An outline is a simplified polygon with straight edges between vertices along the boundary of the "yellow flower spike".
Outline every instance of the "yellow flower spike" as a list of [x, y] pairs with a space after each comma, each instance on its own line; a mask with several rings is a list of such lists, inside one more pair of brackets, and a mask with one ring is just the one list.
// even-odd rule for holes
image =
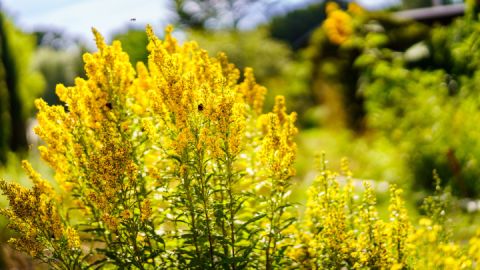
[[175, 52], [178, 47], [178, 45], [176, 39], [173, 38], [172, 34], [173, 30], [173, 26], [172, 25], [168, 25], [165, 29], [165, 38], [164, 45], [167, 51], [171, 53]]
[[127, 209], [125, 210], [123, 210], [120, 215], [122, 215], [120, 216], [124, 219], [128, 219], [132, 217], [132, 216], [131, 212]]
[[[234, 88], [237, 83], [240, 76], [240, 71], [236, 68], [234, 64], [228, 62], [228, 59], [225, 53], [221, 52], [217, 55], [217, 58], [221, 66], [222, 72], [224, 77], [226, 81], [226, 86], [230, 88]], [[246, 78], [246, 73], [245, 76]]]
[[146, 32], [147, 36], [151, 41], [154, 40], [158, 40], [158, 39], [154, 33], [154, 31], [151, 25], [149, 24], [147, 24], [146, 27]]
[[91, 30], [95, 38], [95, 42], [97, 47], [100, 51], [102, 51], [104, 50], [106, 46], [105, 41], [103, 37], [99, 32], [97, 29], [92, 27]]
[[9, 184], [3, 181], [0, 182], [0, 188], [8, 198], [11, 209], [1, 209], [0, 213], [10, 219], [9, 227], [16, 231], [20, 234], [20, 238], [11, 240], [18, 250], [28, 252], [35, 257], [41, 250], [45, 248], [45, 242], [40, 241], [40, 237], [47, 235], [54, 241], [60, 239], [63, 230], [63, 226], [55, 205], [55, 201], [53, 197], [53, 191], [50, 185], [43, 180], [32, 168], [28, 162], [24, 161], [23, 165], [27, 173], [34, 184], [33, 190], [29, 190], [16, 184]]
[[105, 214], [103, 214], [102, 219], [106, 226], [109, 230], [116, 231], [118, 228], [118, 224], [119, 222], [117, 218], [107, 213]]
[[64, 231], [64, 235], [67, 240], [67, 244], [70, 249], [79, 249], [81, 244], [79, 235], [78, 234], [75, 229], [71, 228], [73, 227], [68, 226]]
[[285, 123], [286, 119], [286, 113], [285, 98], [282, 96], [276, 96], [275, 99], [275, 103], [273, 111], [277, 116], [279, 121], [279, 124], [282, 125]]
[[248, 103], [255, 113], [259, 114], [262, 112], [265, 96], [267, 90], [265, 87], [257, 85], [255, 79], [252, 68], [246, 68], [244, 74], [245, 79], [239, 86], [239, 92], [241, 93], [247, 104]]
[[341, 170], [342, 174], [348, 178], [350, 178], [352, 177], [352, 173], [350, 169], [350, 166], [348, 158], [344, 157], [341, 160]]
[[22, 160], [22, 166], [29, 177], [32, 181], [34, 185], [34, 192], [38, 192], [40, 194], [44, 194], [48, 196], [53, 196], [53, 189], [50, 184], [43, 179], [41, 177], [37, 172], [33, 169], [28, 161], [24, 160], [23, 162]]
[[391, 231], [389, 235], [391, 248], [393, 252], [392, 256], [395, 257], [396, 262], [402, 264], [406, 264], [406, 256], [409, 252], [408, 248], [408, 236], [411, 232], [410, 231], [411, 226], [408, 219], [408, 215], [402, 197], [403, 190], [397, 188], [393, 184], [390, 190], [391, 195], [391, 201], [389, 207], [390, 217], [390, 221], [389, 228]]
[[150, 219], [150, 218], [152, 214], [152, 208], [150, 200], [146, 200], [141, 203], [140, 213], [141, 211], [141, 220], [144, 221]]
[[296, 145], [293, 139], [297, 132], [297, 130], [293, 124], [296, 119], [296, 113], [287, 116], [284, 98], [278, 95], [274, 108], [274, 112], [267, 115], [267, 118], [260, 118], [260, 120], [266, 133], [263, 143], [263, 147], [261, 152], [262, 158], [262, 162], [270, 167], [271, 172], [275, 175], [283, 175], [279, 178], [287, 178], [293, 176], [294, 170], [292, 166], [296, 155]]
[[142, 124], [142, 128], [143, 130], [151, 140], [155, 140], [156, 138], [156, 130], [151, 120], [146, 119], [142, 119], [141, 124]]

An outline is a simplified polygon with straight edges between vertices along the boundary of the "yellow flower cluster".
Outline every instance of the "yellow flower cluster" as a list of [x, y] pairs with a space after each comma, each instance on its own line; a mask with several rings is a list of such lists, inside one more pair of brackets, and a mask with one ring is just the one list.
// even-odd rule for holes
[[[347, 41], [353, 33], [354, 29], [352, 17], [346, 12], [340, 9], [336, 3], [328, 2], [326, 6], [327, 17], [324, 22], [322, 26], [328, 37], [331, 42], [335, 44], [340, 45]], [[358, 9], [352, 7], [356, 13]]]
[[258, 85], [255, 80], [253, 70], [252, 68], [246, 68], [244, 76], [245, 76], [245, 80], [239, 85], [239, 91], [243, 96], [247, 104], [253, 109], [255, 113], [260, 114], [263, 109], [264, 97], [267, 91], [265, 87]]
[[470, 259], [471, 260], [475, 261], [477, 265], [476, 264], [477, 269], [480, 268], [480, 263], [479, 265], [480, 259], [480, 230], [477, 230], [476, 235], [472, 238], [470, 239], [469, 244], [468, 255]]
[[278, 96], [275, 100], [275, 104], [273, 112], [262, 116], [260, 119], [261, 128], [264, 132], [265, 136], [262, 142], [262, 149], [260, 154], [262, 157], [262, 161], [269, 170], [272, 176], [277, 179], [287, 179], [290, 177], [295, 175], [295, 169], [292, 167], [295, 160], [296, 150], [296, 144], [294, 141], [294, 137], [298, 131], [294, 124], [296, 120], [296, 113], [291, 113], [289, 116], [286, 112], [285, 100], [283, 96]]
[[[419, 269], [472, 269], [474, 256], [465, 252], [461, 246], [442, 237], [442, 231], [447, 229], [428, 218], [422, 218], [419, 222], [419, 226], [413, 233], [408, 236], [408, 240], [410, 247], [412, 257], [415, 258], [414, 265]], [[470, 250], [475, 249], [475, 238], [473, 238], [471, 243]]]
[[19, 238], [13, 238], [8, 241], [17, 249], [48, 262], [57, 260], [51, 252], [57, 252], [68, 247], [71, 251], [65, 251], [65, 254], [72, 255], [78, 252], [80, 245], [79, 239], [77, 233], [74, 229], [69, 227], [65, 229], [63, 222], [57, 208], [56, 194], [50, 184], [39, 176], [27, 161], [23, 161], [23, 167], [29, 177], [33, 183], [32, 189], [27, 189], [16, 184], [10, 184], [3, 181], [0, 182], [0, 188], [7, 197], [10, 205], [10, 209], [0, 209], [0, 213], [9, 219], [9, 227], [19, 233]]
[[76, 230], [71, 227], [67, 227], [64, 232], [64, 236], [65, 235], [67, 240], [67, 244], [70, 249], [79, 249], [80, 247], [80, 238]]
[[[363, 200], [358, 201], [354, 198], [351, 174], [344, 163], [343, 168], [343, 176], [339, 176], [323, 167], [321, 173], [309, 189], [306, 208], [303, 218], [300, 223], [290, 228], [293, 233], [291, 247], [287, 250], [287, 254], [293, 261], [293, 267], [303, 269], [476, 269], [478, 262], [478, 251], [479, 245], [478, 236], [471, 239], [467, 249], [447, 239], [443, 231], [447, 228], [427, 218], [421, 218], [418, 227], [414, 227], [409, 220], [402, 196], [402, 190], [392, 186], [390, 192], [389, 220], [386, 222], [379, 218], [376, 206], [375, 193], [370, 183], [364, 182]], [[342, 187], [339, 183], [339, 178], [346, 180]]]
[[[286, 213], [286, 194], [290, 179], [295, 173], [293, 166], [296, 148], [293, 138], [297, 132], [294, 113], [287, 115], [284, 97], [277, 97], [274, 112], [262, 114], [266, 88], [257, 84], [251, 68], [245, 69], [243, 81], [239, 82], [240, 73], [223, 53], [214, 58], [192, 41], [180, 45], [172, 36], [172, 27], [167, 27], [164, 41], [155, 36], [151, 28], [147, 27], [149, 63], [138, 63], [135, 69], [130, 63], [128, 55], [122, 51], [120, 41], [108, 46], [101, 35], [93, 29], [98, 51], [84, 54], [86, 79], [76, 78], [74, 86], [57, 85], [56, 93], [66, 106], [49, 106], [42, 100], [37, 100], [39, 126], [35, 130], [45, 143], [40, 149], [42, 158], [55, 170], [55, 178], [63, 192], [58, 197], [65, 205], [67, 216], [60, 216], [55, 208], [60, 204], [53, 200], [53, 189], [44, 183], [31, 168], [26, 168], [35, 184], [33, 191], [5, 183], [1, 187], [10, 199], [11, 209], [3, 211], [23, 237], [18, 240], [33, 256], [50, 247], [48, 243], [38, 238], [41, 230], [53, 233], [55, 239], [63, 241], [63, 247], [78, 253], [96, 253], [91, 257], [85, 256], [83, 266], [98, 263], [158, 269], [158, 265], [185, 268], [197, 267], [212, 268], [229, 265], [234, 268], [272, 263], [278, 251], [275, 247], [282, 238], [271, 234], [281, 232], [282, 221], [292, 216]], [[260, 198], [253, 197], [252, 174], [255, 183], [268, 183], [270, 190]], [[85, 237], [106, 248], [96, 250], [84, 248], [81, 241]], [[78, 257], [52, 253], [66, 263], [78, 263]], [[254, 229], [266, 222], [272, 225], [260, 231]], [[33, 219], [41, 215], [41, 223], [31, 223], [26, 217]], [[74, 213], [83, 217], [72, 221], [67, 218]], [[169, 258], [170, 264], [164, 262], [174, 250], [177, 259]], [[241, 261], [240, 257], [253, 257], [248, 261]], [[261, 153], [258, 157], [254, 154], [259, 148]], [[265, 241], [269, 242], [268, 249], [263, 246]], [[251, 173], [247, 175], [243, 173], [247, 168]], [[84, 232], [76, 233], [80, 227]]]

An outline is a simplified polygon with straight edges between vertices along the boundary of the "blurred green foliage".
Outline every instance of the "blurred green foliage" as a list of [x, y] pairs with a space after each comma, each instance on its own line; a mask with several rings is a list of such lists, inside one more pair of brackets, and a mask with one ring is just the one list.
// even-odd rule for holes
[[38, 30], [33, 33], [36, 37], [37, 41], [37, 47], [32, 62], [33, 69], [42, 74], [46, 82], [45, 89], [42, 98], [50, 104], [60, 104], [59, 100], [55, 93], [56, 85], [61, 84], [71, 85], [76, 77], [85, 77], [82, 56], [87, 50], [85, 45], [79, 39], [69, 35], [59, 30], [49, 29]]
[[[329, 167], [336, 169], [341, 169], [341, 159], [347, 156], [349, 160], [350, 167], [359, 173], [355, 175], [360, 179], [364, 179], [375, 180], [379, 182], [384, 181], [388, 183], [393, 183], [408, 191], [410, 187], [410, 183], [404, 180], [411, 178], [407, 165], [402, 159], [402, 153], [396, 150], [396, 146], [391, 141], [384, 137], [375, 134], [359, 137], [349, 130], [337, 130], [312, 128], [305, 130], [298, 135], [298, 142], [299, 152], [297, 160], [297, 171], [299, 179], [306, 179], [302, 186], [308, 186], [310, 178], [314, 171], [316, 164], [316, 158], [321, 152], [325, 152], [330, 160]], [[300, 192], [305, 191], [300, 187]]]
[[405, 52], [372, 48], [366, 49], [361, 57], [357, 58], [356, 65], [363, 70], [361, 90], [365, 97], [369, 126], [378, 130], [398, 146], [398, 150], [403, 152], [414, 175], [415, 187], [433, 188], [431, 180], [432, 171], [436, 169], [441, 178], [451, 187], [454, 194], [463, 197], [478, 197], [480, 193], [480, 170], [478, 157], [480, 156], [480, 132], [477, 127], [480, 117], [480, 93], [477, 88], [480, 80], [478, 47], [480, 26], [478, 21], [462, 17], [449, 27], [437, 27], [432, 30], [431, 38], [414, 46]]
[[41, 94], [45, 84], [44, 80], [40, 73], [34, 71], [31, 65], [31, 61], [35, 48], [36, 41], [33, 35], [26, 34], [17, 29], [4, 14], [0, 14], [0, 98], [0, 104], [2, 105], [0, 109], [0, 125], [2, 128], [0, 131], [0, 163], [5, 163], [7, 158], [6, 153], [8, 150], [17, 151], [25, 150], [27, 147], [25, 122], [28, 118], [33, 115], [33, 100]]
[[[7, 157], [7, 161], [4, 166], [0, 166], [0, 178], [8, 181], [12, 181], [26, 187], [31, 187], [32, 183], [25, 171], [20, 165], [23, 158], [29, 161], [35, 169], [45, 175], [45, 179], [54, 179], [54, 173], [52, 169], [44, 164], [40, 157], [39, 152], [33, 149], [24, 155], [20, 155], [17, 153], [10, 152], [6, 153]], [[0, 269], [20, 269], [31, 270], [36, 269], [40, 270], [47, 269], [47, 267], [36, 262], [31, 259], [26, 255], [7, 247], [6, 244], [9, 238], [13, 236], [13, 232], [7, 228], [7, 221], [2, 215], [0, 218]], [[0, 208], [4, 208], [8, 206], [7, 198], [4, 196], [0, 196]], [[56, 188], [57, 188], [52, 180], [50, 183]]]
[[3, 62], [0, 66], [0, 127], [3, 127], [0, 131], [0, 164], [6, 162], [6, 153], [9, 146], [9, 141], [11, 129], [9, 125], [10, 121], [9, 102], [9, 95], [7, 86], [5, 78], [6, 78], [6, 71]]
[[[405, 165], [398, 167], [404, 181], [411, 182], [414, 190], [433, 190], [432, 171], [437, 170], [445, 185], [451, 186], [453, 194], [462, 197], [480, 197], [480, 171], [478, 164], [480, 153], [480, 134], [475, 125], [480, 121], [478, 84], [480, 79], [480, 57], [478, 48], [480, 43], [480, 24], [471, 10], [467, 10], [466, 16], [455, 21], [449, 26], [435, 26], [430, 28], [415, 22], [396, 19], [386, 13], [355, 12], [349, 8], [341, 19], [352, 25], [352, 31], [344, 43], [333, 42], [331, 29], [324, 26], [318, 28], [311, 37], [310, 46], [303, 52], [311, 63], [311, 89], [316, 101], [321, 104], [316, 114], [322, 124], [332, 127], [349, 127], [359, 134], [374, 134], [377, 139], [386, 138], [398, 154], [385, 150], [389, 157], [395, 156]], [[368, 174], [379, 179], [389, 179], [381, 175], [375, 175], [374, 170]]]
[[61, 104], [55, 92], [56, 85], [62, 83], [60, 84], [72, 85], [76, 77], [84, 77], [83, 64], [82, 56], [86, 49], [79, 47], [71, 48], [67, 50], [56, 50], [50, 47], [42, 46], [36, 52], [33, 61], [33, 65], [35, 69], [42, 74], [46, 82], [45, 92], [42, 98], [50, 104]]
[[449, 27], [435, 27], [432, 31], [430, 40], [427, 40], [429, 49], [431, 53], [427, 60], [429, 64], [422, 68], [435, 69], [443, 69], [448, 73], [455, 77], [460, 76], [471, 76], [477, 71], [480, 66], [480, 44], [477, 43], [480, 41], [480, 23], [467, 15], [467, 17], [454, 21]]
[[428, 7], [432, 5], [432, 0], [403, 0], [402, 3], [402, 7], [405, 9], [412, 9], [417, 8]]
[[134, 65], [138, 62], [148, 63], [148, 54], [147, 50], [148, 40], [146, 33], [143, 29], [128, 29], [127, 32], [119, 33], [113, 36], [113, 40], [119, 40], [122, 45], [122, 49], [127, 52], [130, 58], [130, 62]]
[[325, 28], [321, 26], [314, 31], [310, 39], [310, 45], [306, 48], [304, 53], [311, 63], [312, 67], [310, 76], [312, 93], [316, 100], [317, 104], [322, 104], [326, 111], [323, 119], [319, 119], [319, 122], [327, 126], [348, 127], [358, 132], [365, 132], [365, 125], [364, 118], [366, 114], [364, 107], [364, 98], [358, 88], [362, 70], [353, 64], [365, 49], [372, 48], [378, 49], [385, 48], [402, 51], [419, 41], [425, 39], [428, 35], [428, 28], [421, 24], [411, 21], [397, 20], [387, 13], [362, 11], [351, 7], [345, 12], [347, 21], [341, 24], [351, 24], [352, 32], [346, 41], [341, 44], [337, 44], [331, 40]]

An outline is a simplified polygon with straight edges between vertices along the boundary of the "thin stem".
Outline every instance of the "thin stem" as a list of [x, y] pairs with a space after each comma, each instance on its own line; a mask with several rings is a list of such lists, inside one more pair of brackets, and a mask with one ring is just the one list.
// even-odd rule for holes
[[232, 170], [232, 160], [228, 152], [228, 145], [227, 147], [227, 177], [228, 185], [229, 205], [230, 219], [229, 224], [230, 222], [231, 238], [231, 255], [233, 260], [232, 265], [232, 269], [234, 270], [236, 269], [235, 258], [235, 251], [236, 253], [235, 246], [236, 241], [235, 236], [235, 218], [234, 207], [235, 199], [233, 195]]
[[195, 251], [197, 258], [200, 258], [201, 256], [198, 244], [198, 237], [197, 233], [195, 213], [193, 203], [193, 197], [191, 193], [189, 177], [188, 172], [188, 170], [187, 170], [184, 177], [184, 186], [186, 191], [187, 199], [187, 207], [190, 215], [191, 221], [191, 226], [192, 234], [195, 250]]
[[204, 158], [204, 154], [201, 150], [200, 153], [197, 153], [197, 163], [200, 182], [201, 180], [202, 197], [206, 226], [208, 239], [209, 243], [209, 249], [210, 257], [212, 268], [215, 268], [214, 255], [213, 240], [210, 225], [210, 218], [208, 212], [209, 207], [208, 204], [208, 193], [207, 186], [203, 163]]

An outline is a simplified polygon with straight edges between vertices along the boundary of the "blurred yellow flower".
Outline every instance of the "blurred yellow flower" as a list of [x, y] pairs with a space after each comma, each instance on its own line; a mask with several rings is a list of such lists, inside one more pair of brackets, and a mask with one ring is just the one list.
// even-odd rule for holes
[[346, 12], [339, 9], [336, 9], [328, 12], [328, 16], [324, 22], [322, 26], [327, 36], [331, 42], [338, 45], [342, 44], [350, 38], [353, 33], [353, 24], [351, 16]]
[[364, 8], [359, 5], [359, 4], [354, 2], [350, 2], [348, 5], [347, 11], [352, 14], [355, 15], [361, 15], [365, 13], [365, 12]]
[[325, 11], [327, 15], [336, 10], [340, 9], [340, 6], [335, 2], [328, 2], [325, 7]]

